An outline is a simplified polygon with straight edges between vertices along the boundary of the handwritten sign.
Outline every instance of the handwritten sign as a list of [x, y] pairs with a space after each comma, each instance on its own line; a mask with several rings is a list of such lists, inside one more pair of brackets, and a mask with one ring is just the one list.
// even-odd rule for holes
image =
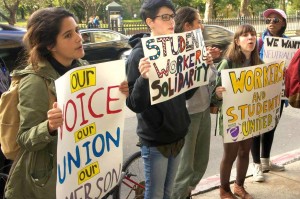
[[[281, 60], [285, 60], [285, 67], [288, 67], [290, 62], [292, 58], [296, 52], [300, 47], [300, 41], [286, 38], [285, 38], [266, 36], [264, 40], [264, 55], [263, 59], [265, 63], [275, 61]], [[287, 99], [285, 96], [285, 89], [284, 80], [282, 83], [282, 99]]]
[[119, 90], [119, 85], [125, 78], [125, 65], [124, 61], [114, 61], [99, 64], [81, 67], [71, 70], [57, 80], [55, 82], [57, 89], [58, 106], [63, 110], [64, 123], [58, 134], [57, 161], [57, 198], [71, 199], [72, 198], [101, 198], [113, 188], [117, 184], [120, 179], [123, 159], [123, 152], [122, 147], [124, 123], [124, 107], [125, 97]]
[[283, 75], [284, 61], [278, 61], [260, 65], [235, 69], [226, 69], [221, 71], [222, 85], [226, 88], [226, 92], [223, 93], [223, 103], [222, 107], [223, 117], [223, 125], [224, 143], [241, 141], [266, 132], [274, 128], [279, 119], [279, 115], [281, 96], [281, 87], [283, 79]]
[[193, 31], [182, 33], [152, 37], [142, 38], [142, 43], [145, 57], [148, 57], [151, 64], [151, 69], [149, 73], [149, 84], [151, 99], [151, 104], [154, 104], [162, 102], [177, 96], [193, 88], [203, 85], [207, 85], [209, 80], [208, 75], [208, 67], [205, 62], [206, 56], [206, 50], [201, 30], [201, 28]]
[[264, 40], [264, 56], [263, 58], [264, 62], [270, 62], [285, 59], [286, 63], [286, 67], [288, 66], [292, 58], [296, 52], [300, 47], [300, 41], [286, 38], [285, 38], [266, 36]]

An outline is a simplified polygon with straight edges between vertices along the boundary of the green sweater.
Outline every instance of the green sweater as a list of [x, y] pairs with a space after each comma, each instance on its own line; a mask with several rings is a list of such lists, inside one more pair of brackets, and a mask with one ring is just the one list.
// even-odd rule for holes
[[[219, 100], [216, 95], [215, 88], [212, 95], [211, 103], [218, 106], [219, 108], [218, 117], [219, 131], [219, 135], [223, 136], [223, 119], [222, 106], [223, 100]], [[237, 64], [231, 63], [231, 66], [229, 67], [228, 61], [227, 59], [224, 59], [218, 64], [217, 68], [218, 70], [218, 74], [222, 74], [221, 73], [221, 70], [226, 69], [230, 69], [239, 68]], [[219, 75], [217, 76], [216, 81], [216, 88], [220, 86], [222, 86], [221, 76]]]

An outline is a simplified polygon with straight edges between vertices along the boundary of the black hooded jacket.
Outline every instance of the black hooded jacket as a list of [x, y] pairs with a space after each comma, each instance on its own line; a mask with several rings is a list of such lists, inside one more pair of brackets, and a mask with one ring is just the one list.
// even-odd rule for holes
[[[153, 105], [151, 105], [148, 79], [145, 79], [141, 76], [138, 68], [140, 59], [144, 57], [144, 53], [142, 47], [141, 38], [149, 36], [149, 34], [138, 34], [129, 39], [129, 44], [134, 48], [128, 58], [126, 65], [126, 71], [129, 88], [129, 96], [126, 100], [126, 104], [133, 112], [137, 113], [138, 124], [137, 127], [137, 133], [143, 145], [150, 146], [160, 146], [174, 143], [184, 138], [187, 133], [190, 122], [190, 119], [187, 111], [185, 102], [187, 98], [185, 94], [182, 94], [164, 102]], [[191, 97], [194, 92], [193, 92], [187, 97]]]

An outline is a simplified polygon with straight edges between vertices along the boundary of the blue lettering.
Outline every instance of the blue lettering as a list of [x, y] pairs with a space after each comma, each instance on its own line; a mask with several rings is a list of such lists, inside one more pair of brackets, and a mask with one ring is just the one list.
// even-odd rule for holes
[[109, 132], [106, 132], [106, 136], [107, 150], [109, 153], [110, 149], [110, 141], [112, 141], [116, 147], [119, 147], [120, 141], [120, 128], [118, 127], [116, 132], [117, 136], [117, 140], [116, 138], [115, 140]]
[[70, 152], [67, 153], [68, 159], [67, 157], [68, 161], [69, 174], [73, 173], [72, 172], [71, 162], [73, 162], [78, 169], [80, 166], [80, 159], [79, 148], [80, 147], [76, 146], [76, 156], [77, 160], [75, 160]]
[[90, 141], [87, 142], [82, 145], [82, 146], [86, 148], [86, 154], [87, 160], [85, 164], [86, 165], [90, 163], [92, 159], [90, 158], [89, 147], [88, 147], [90, 143]]
[[[99, 157], [103, 155], [105, 151], [109, 152], [112, 148], [114, 145], [117, 149], [120, 145], [120, 128], [119, 126], [116, 130], [115, 136], [113, 136], [110, 132], [106, 131], [105, 136], [101, 134], [97, 134], [93, 139], [91, 143], [91, 141], [86, 141], [86, 142], [82, 144], [80, 150], [78, 144], [75, 148], [75, 154], [70, 153], [72, 152], [67, 152], [67, 155], [63, 156], [63, 163], [62, 165], [58, 163], [57, 164], [58, 170], [57, 174], [58, 176], [58, 180], [60, 184], [63, 184], [66, 179], [66, 168], [68, 168], [68, 173], [71, 174], [73, 170], [73, 165], [74, 167], [78, 168], [82, 167], [81, 163], [81, 159], [84, 159], [79, 156], [85, 152], [86, 156], [86, 161], [84, 165], [87, 165], [92, 161], [93, 157]], [[82, 153], [79, 152], [81, 151]]]

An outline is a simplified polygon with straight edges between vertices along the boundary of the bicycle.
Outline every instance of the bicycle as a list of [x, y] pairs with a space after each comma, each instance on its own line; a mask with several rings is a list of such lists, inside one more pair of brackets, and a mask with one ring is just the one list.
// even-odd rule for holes
[[141, 157], [141, 152], [137, 151], [127, 158], [124, 162], [122, 169], [122, 175], [120, 183], [114, 188], [105, 196], [104, 195], [103, 199], [107, 199], [111, 197], [110, 196], [114, 199], [143, 199], [144, 197], [145, 183], [144, 174], [144, 170], [143, 161]]

